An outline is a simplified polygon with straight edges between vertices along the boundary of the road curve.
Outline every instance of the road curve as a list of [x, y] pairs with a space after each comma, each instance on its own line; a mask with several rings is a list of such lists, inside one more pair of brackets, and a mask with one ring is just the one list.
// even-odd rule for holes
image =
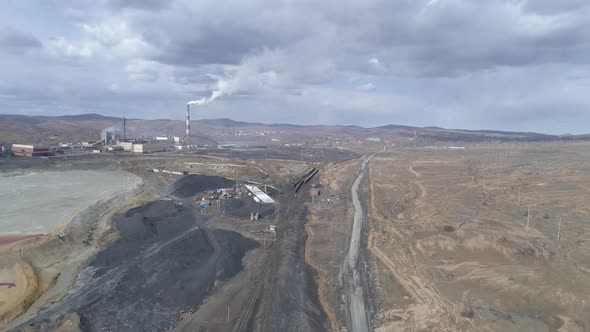
[[358, 258], [362, 227], [365, 219], [363, 209], [359, 199], [358, 188], [361, 181], [366, 173], [366, 164], [372, 159], [374, 155], [372, 155], [362, 163], [361, 169], [351, 188], [351, 192], [355, 211], [352, 232], [345, 264], [346, 268], [346, 275], [345, 279], [347, 283], [348, 299], [348, 309], [351, 331], [357, 332], [365, 332], [370, 330], [364, 298], [363, 283], [362, 285], [361, 275], [356, 267], [358, 263]]

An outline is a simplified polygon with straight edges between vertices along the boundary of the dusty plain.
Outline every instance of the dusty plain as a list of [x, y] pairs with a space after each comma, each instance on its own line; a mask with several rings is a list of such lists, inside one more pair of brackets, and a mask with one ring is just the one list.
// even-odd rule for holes
[[[590, 150], [588, 144], [506, 144], [497, 146], [482, 146], [459, 150], [408, 149], [377, 155], [371, 163], [368, 189], [371, 225], [368, 241], [371, 265], [372, 291], [375, 307], [373, 324], [376, 331], [476, 331], [586, 331], [590, 326], [590, 218], [590, 196], [588, 190], [590, 179]], [[560, 217], [562, 221], [559, 237], [558, 232]]]

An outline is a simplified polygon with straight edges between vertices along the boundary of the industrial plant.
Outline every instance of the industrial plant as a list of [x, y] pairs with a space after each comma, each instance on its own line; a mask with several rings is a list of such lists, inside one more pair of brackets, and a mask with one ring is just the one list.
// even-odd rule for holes
[[162, 134], [150, 136], [143, 135], [139, 136], [128, 135], [128, 132], [133, 132], [133, 130], [128, 131], [127, 119], [123, 118], [120, 126], [112, 126], [101, 131], [99, 140], [93, 141], [70, 142], [56, 143], [31, 144], [19, 142], [15, 142], [5, 143], [1, 145], [0, 155], [11, 155], [17, 157], [45, 157], [76, 154], [122, 153], [145, 154], [149, 153], [196, 150], [207, 147], [217, 147], [210, 144], [201, 144], [199, 140], [191, 137], [191, 103], [187, 103], [186, 108], [185, 136], [181, 137], [173, 134]]

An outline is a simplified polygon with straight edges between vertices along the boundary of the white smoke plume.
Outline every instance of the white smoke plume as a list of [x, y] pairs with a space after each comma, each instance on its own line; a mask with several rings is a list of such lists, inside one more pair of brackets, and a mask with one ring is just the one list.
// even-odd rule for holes
[[186, 104], [191, 105], [201, 105], [206, 103], [206, 99], [204, 96], [203, 98], [196, 100], [190, 101]]
[[271, 60], [274, 54], [266, 52], [263, 54], [246, 59], [238, 66], [226, 69], [225, 77], [222, 77], [210, 74], [209, 76], [217, 80], [216, 87], [211, 93], [210, 97], [203, 97], [199, 99], [187, 102], [190, 105], [206, 105], [221, 97], [230, 95], [237, 92], [260, 92], [275, 87], [279, 84], [278, 79], [278, 75], [276, 71], [272, 69], [272, 61], [268, 61], [270, 56]]
[[[218, 79], [217, 85], [217, 89], [213, 90], [209, 97], [203, 97], [197, 100], [189, 101], [188, 104], [191, 105], [203, 105], [208, 104], [220, 97], [225, 95], [229, 95], [233, 93], [238, 82], [235, 77], [231, 80], [227, 80], [217, 77]], [[216, 76], [210, 75], [212, 78]]]

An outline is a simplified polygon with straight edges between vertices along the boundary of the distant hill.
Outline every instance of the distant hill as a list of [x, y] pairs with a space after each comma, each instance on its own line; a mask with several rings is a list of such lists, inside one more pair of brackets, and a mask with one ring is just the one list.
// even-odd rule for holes
[[[413, 130], [419, 127], [406, 126], [404, 125], [397, 125], [389, 124], [391, 125], [386, 125], [373, 128], [376, 129], [409, 129]], [[426, 127], [424, 128], [435, 129], [441, 129], [443, 128], [433, 127]]]
[[[416, 127], [393, 124], [371, 128], [366, 128], [355, 126], [314, 125], [268, 124], [244, 122], [224, 118], [220, 119], [205, 119], [193, 121], [191, 129], [195, 136], [221, 143], [227, 142], [231, 143], [242, 142], [246, 144], [270, 142], [300, 142], [319, 142], [327, 139], [345, 142], [360, 141], [372, 137], [380, 137], [386, 140], [407, 142], [411, 140], [415, 144], [428, 144], [438, 142], [479, 142], [512, 141], [590, 140], [590, 135], [567, 135], [559, 136], [527, 132], [515, 132], [491, 130], [478, 130], [446, 129], [438, 127]], [[0, 143], [49, 143], [91, 141], [100, 140], [100, 132], [105, 129], [112, 130], [123, 136], [123, 118], [103, 116], [99, 114], [88, 114], [57, 116], [32, 116], [0, 114]], [[127, 119], [127, 137], [147, 137], [161, 135], [171, 135], [184, 136], [184, 120], [157, 120]]]
[[235, 127], [256, 126], [264, 126], [264, 124], [260, 123], [254, 123], [238, 121], [233, 120], [226, 118], [222, 118], [218, 119], [202, 119], [194, 121], [204, 125], [218, 126], [221, 127]]
[[247, 127], [264, 126], [278, 128], [299, 128], [306, 127], [301, 125], [285, 124], [277, 123], [279, 124], [267, 124], [255, 122], [250, 122], [236, 121], [231, 119], [225, 118], [221, 118], [219, 119], [201, 119], [194, 121], [200, 124], [222, 127]]
[[59, 116], [55, 117], [63, 120], [82, 121], [105, 121], [103, 120], [121, 121], [122, 119], [123, 118], [113, 117], [103, 116], [103, 115], [92, 113], [88, 113], [90, 114], [70, 115]]
[[123, 120], [115, 117], [107, 117], [97, 114], [90, 114], [59, 116], [38, 116], [8, 115], [0, 114], [0, 142], [45, 143], [54, 143], [85, 140], [94, 141], [99, 139], [101, 130]]

